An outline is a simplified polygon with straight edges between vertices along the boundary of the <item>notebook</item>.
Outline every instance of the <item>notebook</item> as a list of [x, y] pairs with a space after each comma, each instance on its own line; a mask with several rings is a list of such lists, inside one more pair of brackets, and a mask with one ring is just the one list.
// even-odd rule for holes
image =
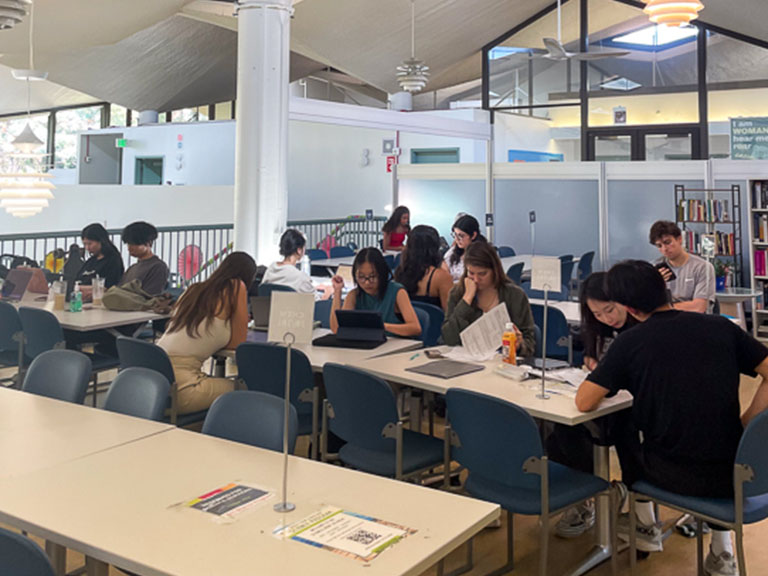
[[2, 298], [6, 300], [15, 301], [20, 301], [23, 297], [26, 291], [28, 285], [33, 275], [32, 269], [13, 269], [8, 272], [2, 287]]
[[467, 374], [481, 371], [486, 368], [482, 365], [474, 364], [449, 360], [437, 360], [423, 365], [405, 369], [408, 371], [427, 375], [445, 379], [449, 379]]

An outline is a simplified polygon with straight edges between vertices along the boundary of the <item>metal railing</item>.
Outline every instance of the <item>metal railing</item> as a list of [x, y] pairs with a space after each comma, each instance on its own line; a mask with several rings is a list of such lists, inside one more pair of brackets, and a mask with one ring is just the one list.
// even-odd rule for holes
[[[189, 282], [205, 280], [216, 268], [223, 257], [232, 249], [233, 224], [217, 224], [213, 225], [194, 225], [178, 227], [158, 227], [158, 237], [153, 246], [154, 253], [169, 266], [171, 286], [182, 286]], [[338, 245], [342, 246], [353, 243], [359, 247], [378, 246], [382, 227], [387, 218], [377, 216], [370, 220], [359, 215], [341, 219], [288, 221], [288, 226], [301, 230], [307, 238], [308, 246], [326, 249]], [[46, 259], [51, 260], [50, 253], [60, 250], [66, 255], [71, 244], [81, 244], [81, 230], [58, 232], [0, 235], [0, 255], [23, 256], [39, 263], [42, 267], [46, 267]], [[110, 238], [122, 255], [126, 268], [134, 263], [121, 239], [121, 229], [108, 229]]]

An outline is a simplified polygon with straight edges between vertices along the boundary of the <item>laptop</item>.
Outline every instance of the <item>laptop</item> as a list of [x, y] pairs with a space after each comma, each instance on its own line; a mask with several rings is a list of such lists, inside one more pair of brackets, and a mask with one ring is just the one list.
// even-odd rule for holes
[[351, 290], [355, 287], [352, 270], [354, 266], [346, 264], [342, 264], [338, 266], [336, 273], [339, 276], [344, 280], [344, 289], [347, 291]]
[[271, 300], [270, 296], [255, 296], [250, 298], [251, 312], [253, 319], [251, 327], [252, 330], [267, 332], [268, 331], [270, 314], [270, 304]]
[[12, 301], [20, 301], [23, 297], [26, 291], [28, 285], [33, 275], [33, 271], [28, 269], [13, 269], [8, 272], [2, 287], [2, 299]]
[[384, 343], [386, 339], [383, 321], [380, 312], [374, 311], [352, 310], [337, 310], [336, 315], [339, 327], [336, 334], [329, 334], [313, 340], [313, 345], [319, 346], [364, 349], [373, 349]]

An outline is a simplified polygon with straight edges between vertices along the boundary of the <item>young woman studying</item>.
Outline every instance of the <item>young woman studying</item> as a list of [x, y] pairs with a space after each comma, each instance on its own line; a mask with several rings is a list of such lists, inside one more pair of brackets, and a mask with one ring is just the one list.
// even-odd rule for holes
[[446, 318], [442, 328], [442, 336], [445, 344], [453, 346], [461, 344], [460, 333], [485, 313], [502, 303], [506, 305], [510, 320], [514, 323], [517, 334], [517, 354], [526, 358], [535, 352], [535, 339], [534, 322], [528, 299], [522, 289], [512, 283], [503, 271], [501, 262], [493, 246], [485, 242], [476, 242], [469, 245], [464, 252], [463, 259], [465, 269], [461, 280], [451, 291], [446, 312]]
[[438, 231], [430, 226], [420, 225], [413, 228], [409, 236], [409, 242], [403, 253], [400, 265], [395, 272], [395, 280], [403, 285], [411, 301], [418, 301], [434, 305], [446, 309], [449, 294], [453, 286], [453, 280], [448, 272], [442, 268], [443, 261], [440, 255], [440, 243]]
[[201, 371], [202, 365], [212, 354], [221, 349], [234, 349], [247, 338], [248, 306], [247, 294], [256, 272], [256, 263], [247, 253], [235, 252], [224, 259], [218, 268], [207, 280], [189, 287], [174, 306], [168, 328], [158, 343], [168, 354], [172, 363], [179, 389], [178, 406], [179, 413], [191, 413], [208, 408], [217, 397], [234, 389], [234, 382], [230, 379], [209, 377]]
[[[350, 291], [343, 303], [343, 310], [372, 310], [380, 312], [387, 332], [397, 336], [414, 337], [421, 335], [421, 326], [407, 294], [402, 285], [389, 279], [390, 270], [381, 252], [375, 248], [365, 248], [358, 252], [353, 263], [353, 276], [356, 288]], [[332, 284], [334, 291], [330, 317], [331, 330], [335, 333], [339, 330], [335, 312], [342, 307], [342, 291], [345, 281], [338, 275], [333, 277]]]
[[382, 247], [384, 251], [403, 251], [405, 240], [410, 231], [410, 213], [408, 208], [404, 206], [398, 206], [391, 216], [383, 226], [382, 229], [383, 236]]
[[487, 242], [485, 237], [481, 235], [478, 221], [473, 217], [469, 215], [461, 215], [454, 223], [452, 229], [452, 235], [454, 239], [454, 244], [444, 253], [444, 258], [454, 282], [459, 282], [463, 275], [464, 271], [464, 263], [463, 259], [465, 251], [473, 242]]
[[[105, 287], [108, 288], [119, 283], [123, 275], [124, 270], [123, 261], [119, 251], [111, 241], [106, 230], [101, 224], [94, 223], [87, 226], [82, 230], [81, 236], [85, 249], [92, 255], [82, 266], [75, 277], [75, 281], [79, 281], [83, 286], [89, 286], [96, 275], [105, 279]], [[89, 289], [83, 291], [89, 292]]]
[[[317, 294], [316, 289], [310, 277], [304, 272], [300, 270], [297, 266], [304, 256], [306, 249], [306, 239], [300, 231], [293, 229], [288, 229], [282, 235], [280, 241], [280, 253], [283, 259], [270, 265], [267, 269], [262, 279], [262, 283], [285, 285], [300, 293], [306, 293]], [[331, 296], [332, 291], [329, 287], [321, 298], [326, 299]]]

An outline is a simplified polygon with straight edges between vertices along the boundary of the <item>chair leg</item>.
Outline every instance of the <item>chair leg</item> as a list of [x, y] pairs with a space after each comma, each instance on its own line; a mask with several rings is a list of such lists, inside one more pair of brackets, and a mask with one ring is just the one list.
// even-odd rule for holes
[[547, 576], [548, 545], [549, 543], [549, 514], [545, 514], [540, 517], [540, 545], [539, 568], [539, 572], [540, 576]]
[[704, 576], [704, 569], [703, 562], [704, 557], [703, 534], [703, 522], [701, 518], [696, 518], [697, 544], [697, 572], [698, 576]]
[[501, 576], [510, 572], [514, 569], [514, 528], [513, 513], [509, 511], [506, 511], [507, 517], [507, 560], [505, 564], [487, 575], [485, 576]]
[[610, 515], [609, 528], [611, 543], [611, 575], [616, 576], [618, 573], [618, 556], [619, 552], [618, 541], [617, 528], [619, 512], [620, 498], [618, 491], [612, 487], [609, 491], [609, 497]]
[[315, 386], [312, 391], [312, 438], [311, 443], [312, 445], [310, 457], [313, 460], [318, 460], [320, 436], [319, 431], [319, 419], [318, 417], [320, 409], [320, 394], [319, 387]]
[[738, 524], [734, 527], [737, 553], [739, 576], [747, 576], [747, 571], [743, 539], [743, 525]]
[[630, 572], [631, 576], [635, 576], [637, 568], [637, 558], [636, 535], [636, 512], [635, 508], [636, 502], [635, 497], [635, 493], [630, 491], [629, 498], [629, 528], [630, 550]]
[[94, 372], [92, 375], [93, 388], [92, 405], [95, 408], [97, 405], [98, 378], [98, 373]]

